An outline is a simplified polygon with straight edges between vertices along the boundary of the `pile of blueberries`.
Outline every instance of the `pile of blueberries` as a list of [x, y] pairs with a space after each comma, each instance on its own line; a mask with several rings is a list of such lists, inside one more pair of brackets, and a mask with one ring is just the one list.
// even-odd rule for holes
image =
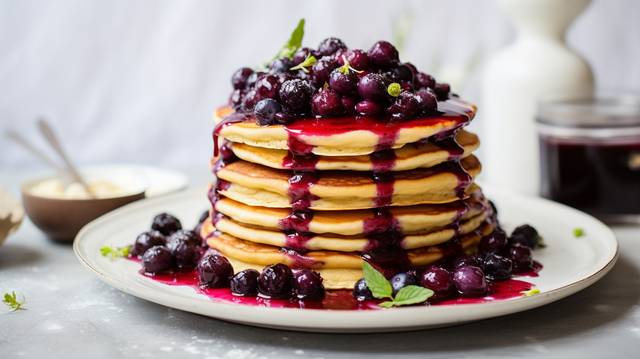
[[[456, 296], [469, 297], [477, 297], [487, 295], [489, 282], [509, 279], [512, 275], [529, 271], [533, 268], [532, 249], [541, 245], [541, 238], [535, 228], [525, 224], [516, 228], [508, 238], [502, 228], [497, 228], [493, 233], [480, 239], [478, 255], [467, 255], [456, 258], [449, 262], [436, 264], [427, 268], [421, 273], [414, 271], [399, 273], [392, 277], [390, 281], [395, 295], [400, 289], [408, 285], [419, 285], [434, 291], [434, 295], [429, 301], [442, 300]], [[374, 298], [364, 279], [360, 279], [356, 284], [353, 291], [354, 297], [361, 301]]]
[[433, 76], [420, 71], [410, 62], [400, 62], [397, 49], [388, 41], [378, 41], [367, 51], [359, 49], [350, 49], [339, 39], [331, 37], [322, 41], [316, 49], [302, 47], [290, 58], [284, 57], [273, 60], [264, 71], [256, 71], [247, 67], [240, 68], [233, 75], [231, 81], [234, 89], [230, 96], [229, 102], [236, 112], [255, 115], [259, 125], [285, 124], [294, 119], [313, 116], [321, 117], [355, 115], [376, 116], [402, 120], [435, 113], [437, 109], [437, 101], [446, 100], [450, 94], [450, 86], [445, 83], [437, 83]]
[[[230, 262], [224, 256], [214, 253], [207, 253], [207, 246], [200, 237], [197, 230], [184, 230], [180, 221], [175, 217], [166, 213], [161, 213], [154, 217], [150, 231], [142, 232], [136, 239], [130, 251], [130, 255], [141, 259], [142, 267], [146, 273], [155, 274], [172, 271], [196, 270], [200, 286], [204, 288], [230, 288], [233, 294], [239, 296], [260, 296], [266, 298], [288, 299], [294, 297], [303, 300], [320, 300], [324, 297], [325, 291], [322, 278], [317, 272], [306, 269], [292, 271], [287, 265], [277, 264], [265, 267], [261, 273], [253, 269], [244, 270], [234, 274], [234, 270]], [[201, 218], [199, 223], [204, 222], [207, 212]]]

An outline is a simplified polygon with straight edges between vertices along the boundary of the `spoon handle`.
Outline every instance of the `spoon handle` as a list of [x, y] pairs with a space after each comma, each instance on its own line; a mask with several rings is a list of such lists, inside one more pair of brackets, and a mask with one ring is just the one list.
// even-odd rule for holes
[[49, 144], [51, 146], [64, 162], [66, 169], [73, 179], [82, 185], [91, 198], [95, 198], [95, 195], [87, 183], [82, 177], [79, 172], [73, 164], [62, 147], [58, 139], [50, 125], [43, 119], [38, 119], [38, 126], [42, 134]]
[[5, 133], [6, 137], [10, 139], [44, 162], [48, 165], [59, 171], [63, 170], [56, 162], [43, 152], [37, 148], [32, 144], [24, 137], [16, 132], [8, 129]]

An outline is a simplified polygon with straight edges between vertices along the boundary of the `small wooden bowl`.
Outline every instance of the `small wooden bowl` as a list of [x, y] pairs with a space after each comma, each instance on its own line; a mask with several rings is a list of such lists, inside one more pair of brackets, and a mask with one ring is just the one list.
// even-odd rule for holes
[[104, 198], [88, 199], [71, 199], [37, 196], [30, 191], [37, 183], [51, 178], [44, 178], [36, 180], [25, 182], [21, 189], [23, 207], [30, 220], [52, 240], [64, 242], [72, 242], [79, 230], [86, 224], [100, 216], [117, 208], [145, 197], [144, 188], [135, 189], [124, 195]]

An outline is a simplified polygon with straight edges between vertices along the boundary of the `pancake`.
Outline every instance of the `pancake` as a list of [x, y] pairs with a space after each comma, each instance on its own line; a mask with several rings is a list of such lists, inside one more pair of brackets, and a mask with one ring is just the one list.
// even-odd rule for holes
[[[464, 197], [477, 189], [475, 185], [468, 183], [461, 183], [461, 176], [470, 176], [470, 180], [481, 172], [480, 161], [472, 155], [461, 160], [460, 166], [448, 167], [437, 167], [399, 172], [394, 175], [395, 181], [388, 183], [391, 196], [389, 206], [405, 206], [429, 203], [446, 203], [458, 200], [464, 193]], [[217, 171], [218, 178], [229, 183], [218, 191], [225, 196], [248, 205], [281, 208], [291, 208], [289, 177], [293, 174], [289, 171], [277, 170], [245, 161], [238, 161], [227, 165]], [[372, 208], [379, 207], [376, 202], [380, 197], [379, 189], [369, 172], [326, 171], [319, 174], [318, 180], [308, 186], [310, 208], [320, 210], [339, 210]]]
[[[287, 265], [293, 268], [311, 268], [319, 272], [324, 280], [325, 287], [329, 289], [352, 288], [355, 282], [362, 277], [361, 269], [363, 260], [358, 253], [344, 253], [329, 251], [312, 251], [302, 255], [288, 252], [277, 247], [245, 241], [224, 233], [214, 232], [210, 222], [206, 222], [202, 227], [201, 232], [202, 236], [206, 238], [209, 246], [223, 255], [231, 261], [236, 271], [248, 268], [253, 268], [259, 270], [268, 265], [279, 263]], [[433, 263], [445, 257], [447, 253], [441, 246], [433, 246], [407, 251], [408, 261], [415, 267], [422, 267]], [[494, 225], [490, 223], [484, 223], [479, 230], [460, 237], [460, 243], [465, 251], [472, 251], [483, 236], [487, 235], [494, 230]]]
[[[246, 225], [225, 217], [217, 219], [215, 226], [217, 230], [243, 240], [280, 247], [286, 247], [298, 250], [327, 250], [339, 252], [363, 252], [372, 244], [371, 240], [362, 235], [356, 236], [343, 236], [327, 234], [308, 234], [300, 236], [289, 236], [281, 231], [275, 231], [268, 228]], [[454, 227], [445, 227], [429, 232], [411, 234], [405, 235], [399, 244], [402, 249], [414, 249], [437, 245], [451, 240], [458, 234], [467, 234], [477, 229], [488, 217], [488, 212], [484, 212], [461, 222]]]
[[[240, 122], [228, 122], [219, 127], [217, 132], [218, 136], [233, 142], [259, 147], [286, 150], [293, 150], [292, 142], [310, 147], [311, 153], [326, 156], [348, 156], [367, 155], [377, 150], [382, 142], [388, 148], [400, 148], [406, 144], [421, 141], [434, 135], [454, 130], [467, 124], [476, 114], [476, 106], [456, 98], [438, 102], [438, 110], [448, 114], [444, 115], [400, 121], [379, 122], [367, 117], [358, 118], [307, 119], [295, 122], [286, 126], [280, 125], [259, 126], [252, 117]], [[229, 107], [216, 110], [215, 117], [216, 124], [220, 124], [226, 116], [231, 114]]]
[[[236, 156], [246, 161], [277, 169], [299, 169], [295, 166], [302, 167], [311, 165], [313, 167], [302, 169], [329, 170], [341, 170], [370, 171], [374, 169], [374, 163], [369, 155], [351, 156], [316, 156], [296, 161], [287, 150], [251, 146], [241, 143], [233, 143], [230, 147]], [[465, 131], [460, 131], [456, 134], [455, 143], [446, 143], [438, 145], [433, 143], [419, 144], [408, 144], [395, 150], [395, 159], [388, 171], [402, 171], [420, 168], [428, 168], [450, 160], [452, 155], [451, 151], [463, 150], [457, 156], [464, 158], [468, 156], [479, 147], [479, 139], [475, 134]]]
[[[397, 221], [399, 229], [406, 234], [426, 232], [449, 225], [459, 219], [466, 220], [483, 212], [489, 206], [479, 190], [466, 200], [446, 204], [434, 205], [422, 205], [402, 207], [390, 207], [389, 212]], [[215, 204], [215, 211], [221, 213], [237, 222], [278, 230], [283, 230], [288, 222], [295, 222], [296, 218], [290, 218], [291, 213], [290, 209], [249, 206], [222, 196]], [[354, 211], [343, 211], [338, 214], [336, 212], [316, 211], [306, 225], [305, 231], [316, 233], [330, 233], [342, 235], [356, 235], [366, 233], [365, 226], [367, 221], [371, 221], [374, 217], [374, 210], [356, 210]]]

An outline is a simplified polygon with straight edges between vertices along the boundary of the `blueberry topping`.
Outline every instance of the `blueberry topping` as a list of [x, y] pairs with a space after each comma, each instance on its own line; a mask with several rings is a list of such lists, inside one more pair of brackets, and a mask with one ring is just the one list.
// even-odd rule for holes
[[419, 98], [419, 105], [421, 112], [428, 114], [433, 113], [437, 110], [437, 99], [434, 93], [429, 90], [425, 89], [421, 89], [417, 91], [416, 90], [416, 94]]
[[444, 299], [452, 295], [455, 289], [455, 287], [450, 272], [443, 268], [438, 266], [431, 266], [420, 275], [420, 285], [426, 288], [431, 289], [434, 293], [433, 299]]
[[292, 59], [292, 61], [293, 65], [297, 65], [301, 63], [309, 56], [315, 56], [313, 52], [310, 48], [306, 47], [301, 47], [303, 48], [298, 49], [294, 55]]
[[525, 246], [515, 245], [510, 247], [508, 253], [509, 253], [509, 257], [513, 263], [513, 272], [517, 273], [529, 270], [532, 268], [533, 261], [532, 258], [532, 252], [530, 248]]
[[152, 222], [151, 229], [156, 230], [166, 236], [170, 235], [178, 230], [182, 229], [182, 225], [180, 221], [174, 216], [170, 214], [166, 213], [162, 213], [155, 216]]
[[140, 256], [144, 254], [146, 250], [154, 246], [164, 246], [166, 243], [166, 239], [164, 235], [158, 231], [153, 230], [151, 231], [144, 232], [138, 235], [131, 250], [131, 256]]
[[469, 255], [466, 255], [455, 258], [452, 264], [452, 268], [456, 269], [465, 266], [476, 266], [480, 267], [482, 265], [482, 261], [476, 256]]
[[413, 81], [413, 72], [410, 67], [405, 64], [402, 64], [398, 66], [393, 68], [388, 72], [393, 80], [399, 82], [407, 82], [412, 83]]
[[510, 259], [494, 253], [493, 253], [486, 256], [484, 260], [483, 267], [485, 273], [488, 278], [494, 280], [503, 280], [507, 279], [511, 277], [512, 269], [512, 262]]
[[255, 72], [250, 68], [245, 67], [238, 69], [232, 76], [232, 85], [234, 89], [244, 89], [247, 83], [247, 79]]
[[324, 297], [325, 291], [323, 284], [323, 280], [318, 272], [307, 269], [303, 269], [296, 272], [294, 276], [294, 291], [297, 298], [303, 300], [319, 300]]
[[318, 56], [326, 56], [331, 55], [335, 53], [341, 49], [346, 49], [346, 45], [340, 39], [332, 37], [325, 39], [319, 44], [317, 51]]
[[359, 49], [349, 50], [345, 55], [345, 57], [349, 63], [351, 67], [357, 70], [362, 70], [366, 69], [369, 65], [369, 58], [366, 52]]
[[351, 71], [347, 70], [346, 73], [340, 69], [336, 69], [331, 72], [329, 79], [329, 84], [333, 90], [341, 94], [349, 94], [354, 92], [357, 88], [358, 83], [358, 79], [355, 73]]
[[524, 224], [518, 227], [514, 230], [509, 238], [509, 244], [514, 245], [519, 244], [533, 249], [539, 244], [540, 240], [540, 236], [535, 228], [529, 225]]
[[178, 244], [182, 243], [186, 243], [187, 245], [194, 246], [200, 246], [201, 242], [200, 238], [196, 232], [192, 230], [178, 230], [168, 237], [166, 242], [166, 246], [172, 251], [176, 248]]
[[380, 74], [374, 73], [369, 73], [364, 76], [359, 80], [358, 85], [358, 93], [362, 98], [374, 101], [385, 100], [387, 97], [387, 87], [384, 79]]
[[268, 75], [259, 79], [255, 84], [254, 88], [259, 99], [263, 99], [270, 98], [272, 99], [277, 98], [279, 92], [280, 86], [279, 77], [275, 75]]
[[484, 255], [491, 253], [500, 253], [504, 251], [508, 245], [508, 240], [505, 233], [500, 229], [495, 229], [492, 233], [484, 237], [480, 240], [478, 248], [480, 253]]
[[364, 278], [362, 278], [358, 280], [354, 286], [353, 293], [354, 298], [359, 301], [372, 300], [373, 298], [372, 292], [370, 291]]
[[252, 112], [256, 104], [259, 100], [259, 97], [256, 92], [255, 89], [250, 89], [245, 95], [242, 102], [242, 109], [247, 112]]
[[259, 125], [263, 126], [268, 125], [272, 125], [277, 123], [276, 114], [282, 111], [282, 107], [276, 100], [269, 98], [259, 101], [255, 106], [254, 111]]
[[403, 273], [399, 273], [393, 276], [390, 280], [392, 287], [394, 296], [401, 289], [409, 285], [414, 285], [417, 283], [417, 279], [415, 273], [411, 272], [405, 272]]
[[341, 97], [337, 92], [329, 88], [325, 88], [327, 89], [322, 89], [315, 94], [312, 99], [312, 110], [315, 115], [323, 116], [338, 115], [344, 112]]
[[487, 289], [487, 284], [484, 272], [479, 267], [473, 266], [463, 266], [455, 270], [453, 276], [453, 281], [458, 292], [461, 296], [474, 297], [486, 295]]
[[163, 272], [168, 270], [172, 268], [174, 261], [173, 257], [170, 251], [166, 247], [157, 245], [150, 248], [145, 251], [142, 257], [142, 266], [145, 272], [155, 274]]
[[258, 278], [260, 274], [257, 270], [251, 269], [247, 269], [237, 273], [231, 278], [230, 283], [230, 287], [231, 291], [234, 295], [243, 296], [256, 296], [258, 291]]
[[431, 75], [426, 74], [422, 72], [418, 72], [416, 75], [415, 80], [417, 87], [424, 89], [431, 88], [432, 90], [435, 86], [436, 81], [435, 80]]
[[340, 65], [333, 57], [322, 57], [312, 66], [310, 78], [311, 82], [317, 87], [322, 87], [325, 83], [329, 81], [329, 74]]
[[270, 72], [275, 73], [285, 73], [289, 71], [291, 67], [295, 66], [292, 60], [291, 60], [287, 58], [281, 58], [273, 61], [269, 66], [269, 68]]
[[421, 98], [416, 95], [412, 93], [407, 91], [403, 91], [396, 99], [394, 103], [389, 107], [388, 111], [394, 118], [404, 119], [415, 116], [420, 110], [420, 104]]
[[197, 272], [200, 285], [209, 288], [227, 287], [229, 285], [230, 279], [233, 275], [233, 267], [225, 257], [217, 254], [211, 254], [203, 257], [199, 262], [197, 266]]
[[397, 49], [390, 43], [386, 41], [377, 41], [373, 46], [368, 52], [368, 56], [371, 62], [375, 65], [381, 68], [388, 68], [392, 66], [397, 63], [399, 59], [399, 55]]
[[282, 299], [290, 298], [292, 294], [292, 287], [293, 277], [291, 269], [287, 266], [283, 264], [276, 264], [264, 268], [258, 279], [258, 291], [261, 296], [269, 298], [284, 298]]
[[436, 94], [439, 101], [441, 101], [445, 100], [449, 97], [450, 89], [450, 85], [446, 83], [436, 83], [435, 88], [434, 86], [434, 91]]
[[285, 107], [295, 112], [305, 112], [309, 106], [313, 90], [308, 81], [298, 79], [294, 79], [283, 82], [279, 92], [280, 98]]
[[356, 112], [362, 115], [367, 116], [374, 116], [381, 113], [383, 110], [381, 106], [377, 103], [373, 101], [368, 100], [364, 100], [357, 103], [355, 107]]

